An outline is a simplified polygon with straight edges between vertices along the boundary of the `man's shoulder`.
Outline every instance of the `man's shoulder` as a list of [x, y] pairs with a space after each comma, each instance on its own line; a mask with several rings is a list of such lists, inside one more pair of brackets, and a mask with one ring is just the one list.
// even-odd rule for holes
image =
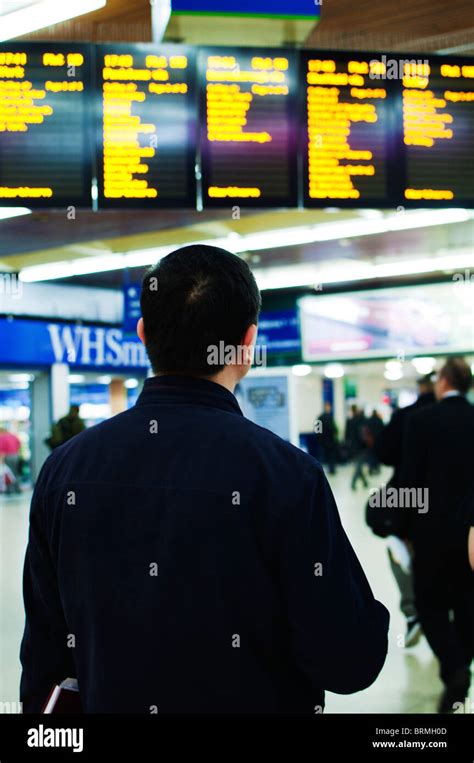
[[[281, 476], [282, 480], [297, 480], [304, 474], [315, 475], [323, 470], [320, 463], [310, 455], [268, 429], [257, 424], [241, 415], [219, 411], [219, 422], [213, 417], [212, 431], [221, 451], [228, 450], [229, 458], [238, 453], [245, 454], [246, 459], [256, 467]], [[135, 428], [135, 419], [144, 416], [138, 407], [134, 407], [81, 432], [53, 451], [43, 466], [42, 483], [47, 487], [50, 476], [56, 478], [71, 461], [78, 463], [82, 460], [81, 456], [92, 448], [107, 452], [110, 442], [122, 440], [125, 448], [130, 430]], [[203, 437], [208, 430], [204, 429]], [[226, 437], [220, 437], [225, 432]]]
[[289, 470], [301, 471], [322, 470], [321, 464], [313, 457], [293, 444], [279, 436], [270, 430], [255, 423], [244, 417], [238, 417], [239, 419], [234, 429], [237, 447], [244, 447], [257, 455], [258, 453], [265, 452], [266, 456], [274, 459], [275, 468], [280, 461]]
[[416, 426], [430, 421], [431, 420], [435, 419], [438, 412], [438, 404], [435, 402], [422, 406], [416, 406], [416, 404], [405, 409], [406, 413], [407, 419], [411, 424]]
[[404, 423], [408, 417], [417, 410], [418, 410], [415, 406], [415, 404], [401, 408], [399, 408], [393, 413], [391, 421], [398, 423]]
[[63, 450], [63, 449], [84, 446], [90, 441], [101, 437], [110, 435], [116, 430], [127, 427], [127, 422], [133, 414], [134, 408], [130, 408], [90, 427], [84, 429], [73, 438], [57, 449], [57, 453]]
[[421, 411], [427, 409], [428, 405], [420, 406], [417, 400], [409, 405], [401, 408], [397, 408], [393, 413], [391, 418], [390, 423], [401, 424], [405, 424], [408, 418]]
[[474, 407], [465, 396], [457, 396], [453, 397], [449, 397], [421, 407], [414, 410], [410, 415], [410, 421], [420, 425], [432, 421], [439, 421], [451, 417], [456, 418], [460, 416], [469, 420], [474, 418]]
[[117, 436], [118, 429], [126, 431], [127, 421], [133, 409], [129, 409], [112, 417], [79, 432], [70, 439], [54, 449], [45, 462], [42, 469], [42, 477], [47, 476], [50, 471], [58, 468], [63, 463], [72, 456], [83, 449], [87, 449], [92, 443], [102, 439], [106, 440], [111, 437]]
[[439, 412], [439, 416], [445, 421], [454, 420], [462, 420], [468, 424], [472, 424], [474, 421], [474, 407], [464, 395], [445, 397], [436, 406]]

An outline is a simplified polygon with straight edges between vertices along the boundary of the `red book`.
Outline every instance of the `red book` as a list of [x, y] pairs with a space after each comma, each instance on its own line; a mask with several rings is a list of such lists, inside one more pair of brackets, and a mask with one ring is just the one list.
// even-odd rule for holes
[[67, 678], [58, 685], [53, 687], [47, 699], [42, 712], [44, 714], [82, 714], [82, 708], [77, 680], [72, 678]]

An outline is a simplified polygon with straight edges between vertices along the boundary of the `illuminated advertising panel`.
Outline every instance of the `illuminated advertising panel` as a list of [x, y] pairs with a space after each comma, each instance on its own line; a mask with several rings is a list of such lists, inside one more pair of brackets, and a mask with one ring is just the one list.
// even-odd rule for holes
[[308, 361], [340, 359], [397, 357], [401, 350], [406, 355], [474, 352], [474, 283], [469, 281], [458, 282], [452, 281], [445, 283], [356, 291], [348, 293], [326, 294], [304, 297], [299, 301], [303, 358]]

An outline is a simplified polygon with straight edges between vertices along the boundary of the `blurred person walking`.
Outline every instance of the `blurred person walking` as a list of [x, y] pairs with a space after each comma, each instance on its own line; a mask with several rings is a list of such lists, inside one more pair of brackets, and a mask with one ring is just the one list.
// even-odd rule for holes
[[19, 471], [21, 442], [15, 434], [3, 427], [0, 427], [0, 480], [1, 484], [0, 491], [8, 493], [13, 492], [20, 493], [20, 469]]
[[330, 474], [333, 475], [336, 473], [336, 465], [338, 458], [338, 452], [337, 429], [333, 416], [331, 403], [327, 402], [324, 405], [324, 412], [319, 416], [318, 420], [321, 424], [320, 431], [318, 435], [318, 440], [321, 446], [322, 452], [321, 461], [327, 465]]
[[[403, 458], [403, 439], [407, 420], [412, 413], [435, 402], [432, 375], [427, 375], [417, 379], [418, 396], [416, 401], [411, 405], [395, 410], [388, 424], [380, 432], [374, 443], [374, 451], [379, 461], [385, 465], [393, 467], [393, 475], [387, 484], [387, 488], [392, 487], [397, 488], [401, 487], [401, 470]], [[412, 562], [407, 565], [402, 565], [392, 546], [388, 543], [387, 550], [390, 566], [400, 592], [400, 608], [406, 619], [405, 647], [412, 647], [419, 641], [422, 632], [416, 608], [413, 584]], [[399, 524], [393, 512], [385, 512], [388, 521], [386, 526], [381, 525], [379, 516], [377, 526], [370, 524], [375, 534], [384, 537], [395, 536], [406, 546], [406, 555], [410, 555], [410, 545], [403, 529], [403, 523]], [[392, 524], [392, 517], [396, 521]]]
[[390, 483], [396, 486], [400, 485], [401, 470], [403, 457], [403, 449], [404, 435], [407, 419], [413, 413], [428, 405], [433, 405], [436, 401], [433, 382], [433, 374], [429, 374], [417, 379], [418, 395], [416, 401], [408, 406], [395, 410], [388, 424], [380, 432], [375, 442], [375, 451], [378, 458], [383, 464], [393, 467], [394, 471]]
[[351, 488], [355, 491], [360, 480], [366, 489], [369, 485], [364, 470], [364, 466], [368, 464], [369, 455], [368, 451], [367, 434], [367, 419], [362, 409], [361, 410], [354, 425], [354, 441], [360, 443], [354, 463], [354, 470], [351, 482]]
[[464, 359], [452, 357], [445, 362], [439, 373], [435, 386], [436, 403], [413, 413], [407, 419], [404, 436], [401, 484], [410, 489], [427, 489], [428, 506], [420, 510], [410, 510], [408, 530], [414, 546], [414, 582], [416, 607], [424, 633], [440, 664], [440, 676], [446, 687], [439, 703], [439, 712], [452, 712], [454, 703], [464, 701], [468, 694], [470, 683], [470, 667], [474, 652], [474, 580], [466, 552], [468, 541], [468, 528], [461, 508], [471, 488], [474, 459], [474, 408], [465, 397], [472, 384], [472, 372]]
[[50, 437], [44, 441], [53, 450], [71, 439], [85, 430], [85, 422], [81, 419], [79, 406], [75, 405], [71, 405], [68, 414], [53, 424]]
[[363, 413], [356, 404], [352, 404], [350, 408], [350, 416], [346, 419], [345, 436], [345, 443], [348, 450], [348, 456], [349, 460], [354, 461], [360, 453], [363, 447], [363, 443], [361, 437], [361, 427], [364, 418]]
[[371, 416], [367, 420], [364, 435], [367, 448], [367, 462], [369, 469], [369, 475], [377, 474], [380, 473], [380, 464], [375, 449], [375, 442], [384, 430], [384, 423], [381, 416], [377, 410], [373, 409]]

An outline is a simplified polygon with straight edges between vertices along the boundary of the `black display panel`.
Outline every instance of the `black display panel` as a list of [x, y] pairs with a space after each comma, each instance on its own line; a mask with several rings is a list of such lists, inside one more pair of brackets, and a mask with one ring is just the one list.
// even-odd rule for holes
[[89, 102], [91, 87], [90, 68], [91, 46], [71, 43], [26, 43], [13, 41], [0, 43], [0, 206], [59, 207], [64, 205], [91, 206], [91, 187], [92, 161]]
[[198, 74], [201, 107], [200, 136], [202, 179], [202, 201], [204, 207], [219, 207], [232, 205], [260, 207], [295, 206], [297, 201], [296, 153], [297, 121], [296, 99], [297, 87], [297, 57], [295, 53], [281, 49], [235, 48], [205, 48], [198, 52]]
[[402, 203], [408, 206], [474, 206], [474, 60], [431, 56], [427, 60], [424, 53], [406, 57], [400, 64], [401, 72], [401, 96], [402, 104], [400, 120], [403, 120], [403, 137], [404, 175], [402, 179], [403, 197]]
[[393, 195], [394, 158], [396, 149], [394, 123], [394, 88], [392, 82], [376, 79], [377, 65], [374, 55], [362, 53], [332, 53], [328, 51], [304, 51], [301, 55], [301, 68], [300, 81], [304, 96], [300, 149], [302, 154], [304, 206], [315, 207], [335, 205], [339, 207], [392, 206], [395, 202]]
[[195, 100], [195, 64], [194, 49], [186, 46], [141, 44], [135, 45], [108, 44], [96, 46], [99, 133], [97, 151], [98, 199], [99, 207], [108, 208], [138, 207], [143, 208], [173, 207], [196, 207], [195, 160], [195, 126], [197, 107]]
[[169, 44], [126, 44], [24, 43], [18, 41], [0, 43], [0, 206], [59, 207], [92, 207], [91, 180], [97, 176], [99, 208], [220, 207], [328, 207], [474, 207], [474, 59], [447, 56], [370, 52], [300, 51], [266, 48], [200, 48]]

